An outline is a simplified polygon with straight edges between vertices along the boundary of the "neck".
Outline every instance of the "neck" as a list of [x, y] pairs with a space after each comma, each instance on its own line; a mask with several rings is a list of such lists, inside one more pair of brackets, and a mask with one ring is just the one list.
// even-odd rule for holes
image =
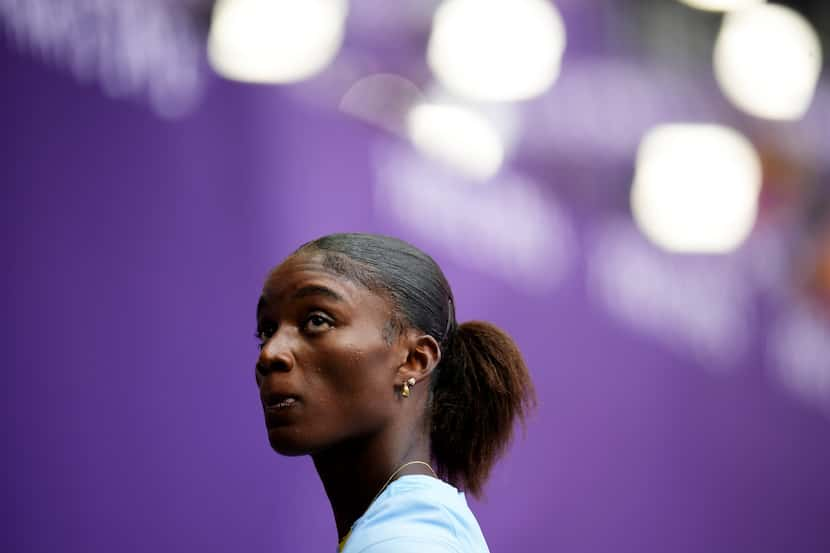
[[[419, 435], [410, 441], [383, 439], [379, 437], [356, 439], [313, 456], [314, 463], [332, 507], [339, 539], [343, 538], [349, 531], [354, 523], [368, 508], [373, 500], [393, 473], [405, 463], [417, 460], [430, 462], [430, 447], [428, 435]], [[395, 477], [412, 474], [431, 474], [430, 469], [422, 464], [413, 464], [404, 468]]]

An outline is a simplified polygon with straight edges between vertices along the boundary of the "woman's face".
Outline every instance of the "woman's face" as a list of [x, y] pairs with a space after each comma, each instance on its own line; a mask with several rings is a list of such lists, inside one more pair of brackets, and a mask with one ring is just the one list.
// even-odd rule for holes
[[407, 352], [398, 339], [389, 344], [384, 334], [392, 314], [389, 302], [381, 296], [326, 269], [313, 254], [298, 254], [290, 258], [272, 272], [266, 280], [257, 309], [257, 333], [262, 345], [256, 368], [256, 379], [264, 409], [269, 442], [276, 451], [288, 455], [313, 454], [351, 438], [369, 436], [382, 430], [396, 416], [399, 399], [395, 389], [397, 369], [406, 361]]

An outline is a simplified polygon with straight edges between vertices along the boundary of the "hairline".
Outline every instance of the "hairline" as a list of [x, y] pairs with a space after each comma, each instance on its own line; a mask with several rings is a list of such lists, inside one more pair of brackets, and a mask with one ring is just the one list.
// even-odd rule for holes
[[[388, 303], [391, 309], [390, 315], [382, 330], [382, 336], [389, 345], [407, 329], [414, 327], [395, 298], [390, 288], [386, 285], [378, 272], [372, 265], [356, 259], [344, 253], [319, 247], [316, 243], [311, 242], [300, 247], [290, 255], [283, 262], [301, 255], [318, 258], [323, 271], [337, 277], [342, 278], [380, 297]], [[369, 278], [361, 278], [353, 271], [339, 270], [338, 264], [334, 263], [335, 258], [352, 267], [363, 269]]]

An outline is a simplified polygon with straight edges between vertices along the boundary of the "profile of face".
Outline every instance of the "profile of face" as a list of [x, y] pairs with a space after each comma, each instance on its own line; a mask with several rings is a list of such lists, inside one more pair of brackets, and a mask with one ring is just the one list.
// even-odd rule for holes
[[263, 406], [269, 441], [274, 450], [285, 455], [317, 454], [351, 439], [371, 436], [393, 422], [399, 410], [400, 398], [395, 385], [400, 381], [399, 370], [407, 361], [407, 350], [400, 338], [389, 340], [387, 335], [392, 313], [390, 302], [384, 297], [326, 268], [318, 253], [297, 253], [268, 274], [257, 309], [257, 335], [261, 343], [256, 368], [256, 380]]

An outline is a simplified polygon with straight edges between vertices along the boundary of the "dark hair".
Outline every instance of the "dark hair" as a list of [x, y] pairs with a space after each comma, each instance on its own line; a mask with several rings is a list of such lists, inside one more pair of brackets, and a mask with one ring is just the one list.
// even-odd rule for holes
[[432, 453], [438, 474], [453, 484], [478, 496], [494, 463], [504, 451], [510, 440], [515, 419], [523, 420], [535, 400], [534, 391], [526, 366], [516, 345], [506, 333], [490, 323], [477, 321], [458, 324], [455, 318], [454, 300], [451, 289], [441, 270], [431, 257], [408, 243], [386, 236], [352, 233], [328, 235], [303, 245], [295, 253], [319, 253], [326, 268], [387, 296], [396, 310], [389, 326], [389, 337], [410, 326], [430, 335], [438, 341], [442, 352], [441, 361], [432, 373], [430, 398], [428, 409]]

